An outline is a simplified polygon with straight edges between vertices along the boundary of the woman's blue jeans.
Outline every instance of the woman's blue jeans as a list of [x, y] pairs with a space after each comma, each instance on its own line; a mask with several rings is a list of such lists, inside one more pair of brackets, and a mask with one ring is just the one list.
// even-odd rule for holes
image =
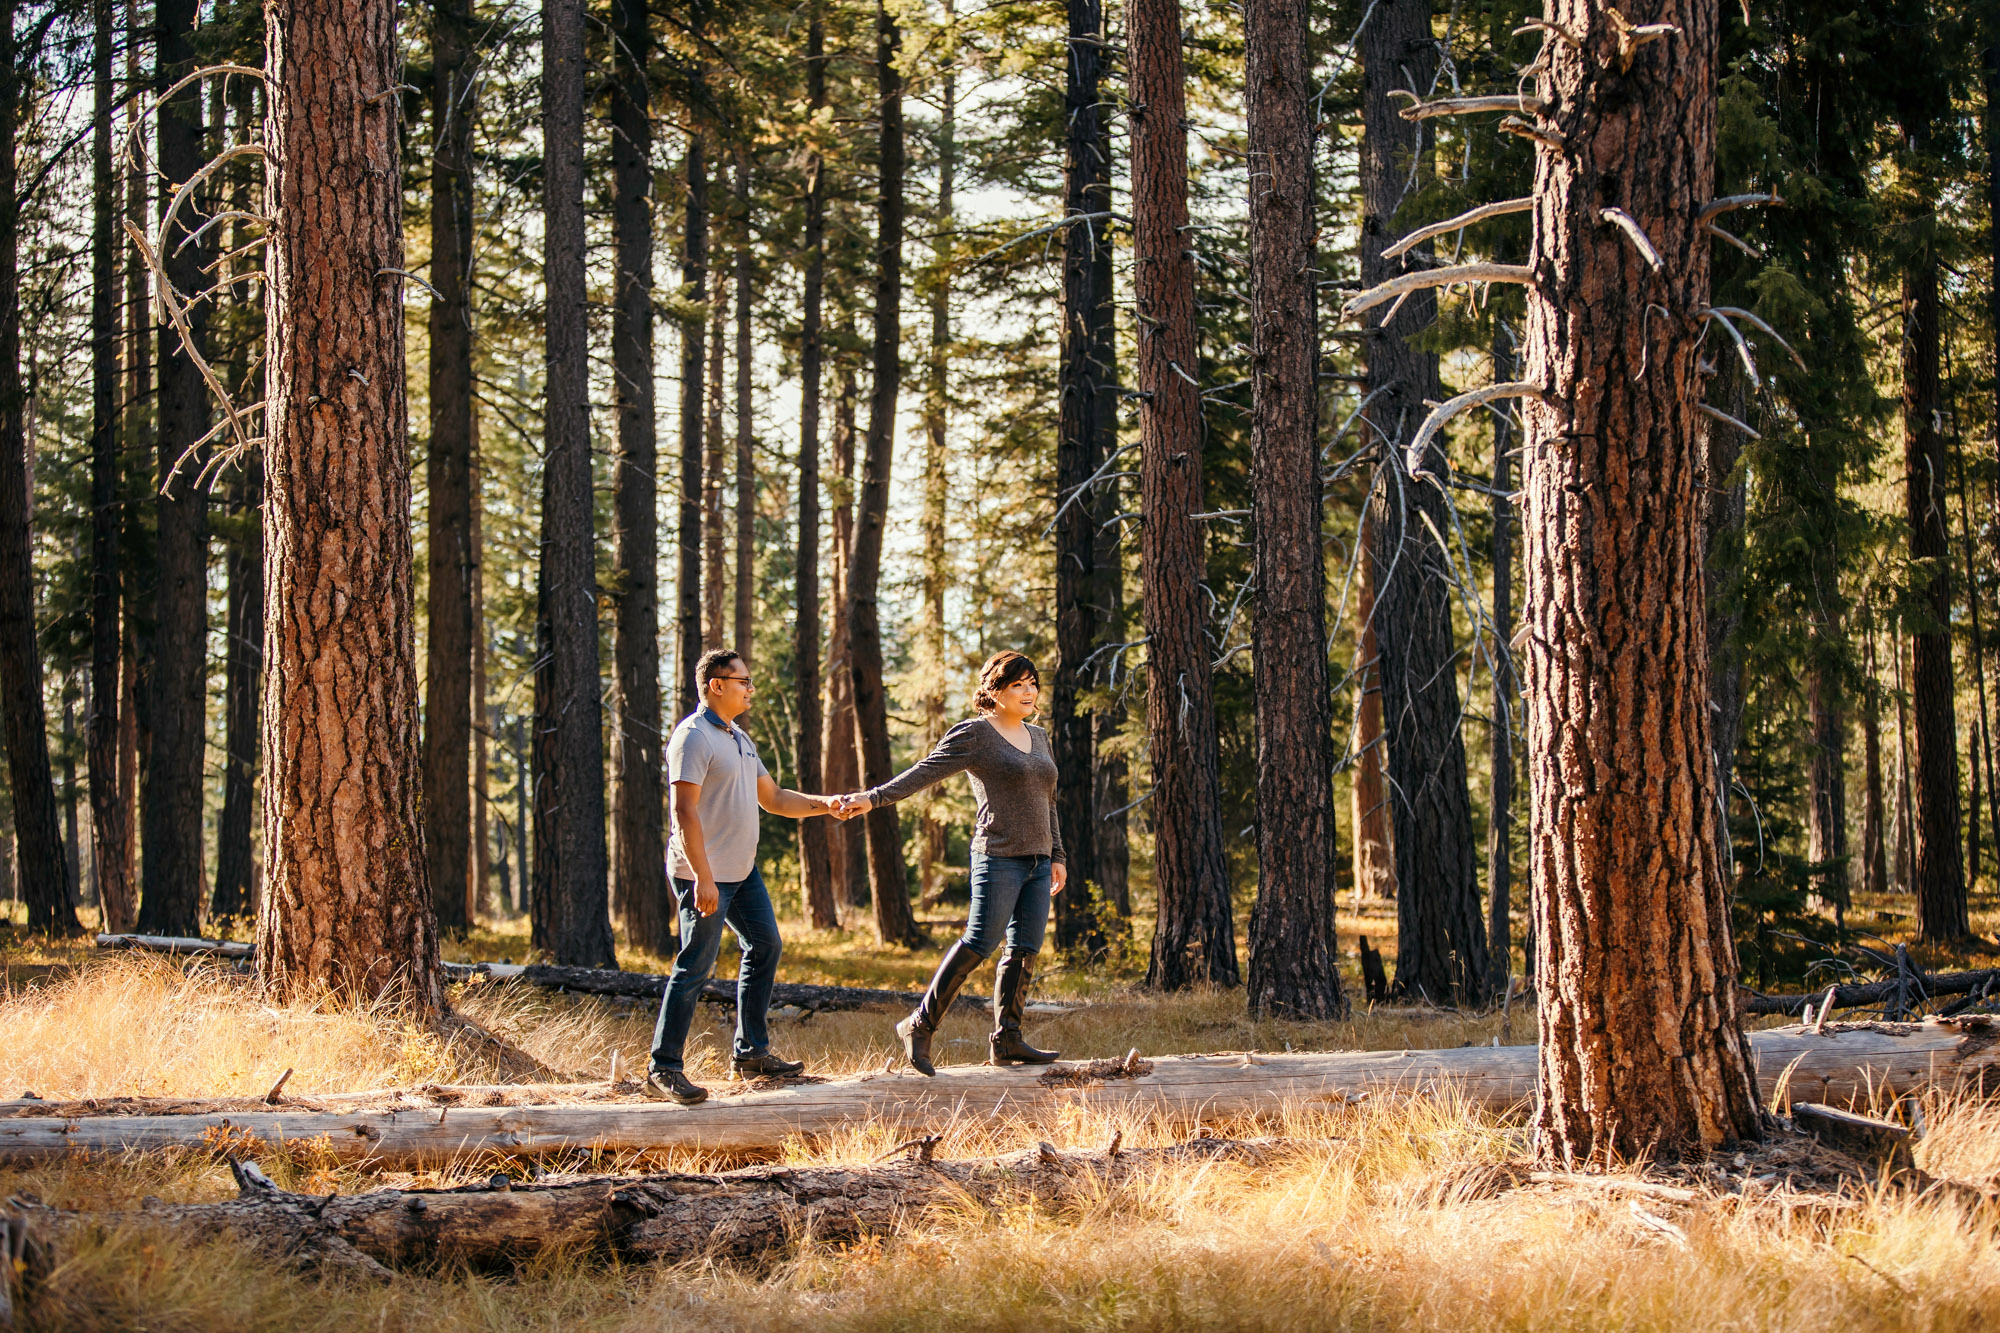
[[674, 879], [681, 944], [656, 1022], [650, 1068], [656, 1071], [682, 1071], [684, 1048], [702, 988], [714, 969], [725, 922], [741, 946], [733, 1056], [741, 1058], [763, 1053], [768, 1047], [767, 1014], [781, 954], [781, 941], [775, 916], [760, 870], [753, 868], [749, 877], [737, 882], [718, 882], [718, 910], [703, 916], [696, 907], [694, 881]]
[[1003, 938], [1011, 953], [1037, 953], [1042, 949], [1051, 905], [1052, 861], [1048, 855], [1024, 856], [988, 855], [975, 849], [971, 856], [970, 873], [971, 907], [962, 943], [983, 958], [993, 955]]

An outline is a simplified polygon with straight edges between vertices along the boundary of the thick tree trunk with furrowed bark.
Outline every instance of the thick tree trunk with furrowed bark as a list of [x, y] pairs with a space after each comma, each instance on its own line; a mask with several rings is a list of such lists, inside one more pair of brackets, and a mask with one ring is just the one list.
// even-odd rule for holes
[[[800, 350], [801, 401], [798, 458], [798, 518], [794, 671], [797, 684], [797, 789], [808, 792], [824, 791], [821, 643], [822, 630], [820, 572], [820, 443], [822, 391], [825, 199], [824, 161], [816, 146], [807, 164], [802, 326]], [[798, 820], [802, 897], [813, 929], [835, 929], [838, 925], [829, 819]], [[815, 115], [826, 105], [826, 64], [823, 14], [815, 0], [808, 23], [806, 71], [809, 111]]]
[[[1484, 913], [1476, 873], [1466, 758], [1454, 658], [1452, 557], [1439, 543], [1454, 523], [1439, 478], [1449, 469], [1440, 440], [1414, 465], [1405, 450], [1427, 413], [1426, 403], [1444, 397], [1436, 353], [1420, 349], [1413, 340], [1436, 321], [1436, 292], [1415, 291], [1369, 335], [1365, 389], [1371, 401], [1365, 416], [1380, 442], [1382, 471], [1371, 497], [1369, 516], [1376, 636], [1398, 910], [1397, 991], [1439, 1004], [1483, 1002], [1490, 982]], [[1430, 121], [1404, 121], [1396, 91], [1428, 95], [1437, 69], [1431, 0], [1384, 0], [1361, 35], [1359, 49], [1364, 68], [1362, 180], [1361, 278], [1369, 286], [1430, 260], [1428, 245], [1399, 261], [1381, 253], [1404, 233], [1395, 218], [1407, 195], [1423, 177]]]
[[662, 761], [664, 744], [659, 679], [657, 464], [653, 305], [653, 175], [649, 77], [652, 49], [649, 0], [620, 0], [614, 5], [615, 75], [611, 81], [612, 151], [616, 264], [613, 303], [613, 354], [618, 451], [613, 491], [615, 591], [614, 674], [618, 702], [614, 745], [613, 886], [631, 943], [661, 956], [673, 956], [675, 915], [665, 882]]
[[1169, 991], [1202, 982], [1233, 985], [1239, 981], [1220, 814], [1217, 737], [1211, 683], [1213, 647], [1206, 630], [1203, 510], [1203, 437], [1195, 321], [1195, 273], [1189, 238], [1185, 81], [1179, 0], [1133, 0], [1127, 15], [1131, 76], [1131, 162], [1138, 381], [1141, 403], [1142, 584], [1147, 647], [1149, 745], [1154, 781], [1149, 819], [1154, 830], [1158, 915], [1146, 984]]
[[[1758, 1089], [1740, 1024], [1728, 894], [1716, 841], [1715, 758], [1710, 747], [1701, 485], [1706, 435], [1697, 358], [1709, 291], [1709, 241], [1699, 214], [1714, 192], [1717, 20], [1714, 0], [1651, 0], [1629, 14], [1629, 23], [1673, 25], [1662, 40], [1634, 43], [1626, 16], [1601, 0], [1552, 0], [1547, 17], [1581, 43], [1547, 37], [1537, 89], [1552, 105], [1539, 120], [1561, 139], [1538, 148], [1524, 377], [1542, 391], [1524, 404], [1529, 435], [1525, 513], [1533, 856], [1540, 1030], [1537, 1124], [1543, 1157], [1567, 1163], [1676, 1154], [1760, 1136]], [[1643, 234], [1660, 261], [1653, 265], [1619, 219]]]
[[531, 901], [531, 939], [558, 963], [586, 966], [617, 966], [609, 918], [594, 521], [594, 478], [590, 451], [588, 339], [583, 193], [584, 25], [582, 0], [543, 0], [543, 98], [547, 404], [543, 476], [533, 743], [535, 856]]
[[[900, 27], [881, 0], [876, 7], [876, 56], [879, 132], [878, 216], [871, 398], [852, 558], [847, 577], [850, 665], [862, 779], [871, 788], [894, 777], [888, 734], [888, 706], [878, 598], [900, 380], [900, 356], [905, 157]], [[910, 907], [897, 808], [884, 804], [865, 815], [877, 934], [882, 942], [916, 948], [927, 941]]]
[[1347, 1008], [1338, 973], [1335, 910], [1337, 851], [1332, 778], [1316, 375], [1317, 345], [1314, 188], [1307, 0], [1247, 0], [1245, 9], [1252, 346], [1252, 462], [1255, 610], [1253, 638], [1256, 721], [1259, 890], [1249, 923], [1248, 994], [1251, 1013], [1314, 1019], [1337, 1019]]
[[[175, 328], [161, 328], [157, 407], [156, 584], [150, 600], [155, 625], [147, 684], [150, 733], [142, 798], [142, 885], [138, 922], [143, 929], [182, 934], [197, 928], [203, 896], [203, 796], [206, 729], [208, 494], [207, 448], [193, 448], [210, 430], [209, 391]], [[200, 85], [195, 82], [160, 106], [157, 118], [157, 157], [162, 183], [162, 213], [171, 208], [174, 188], [192, 179], [207, 162]], [[211, 284], [204, 267], [213, 256], [212, 230], [201, 240], [190, 239], [202, 216], [196, 198], [183, 198], [170, 233], [156, 238], [166, 280], [187, 300]], [[193, 38], [198, 12], [196, 0], [167, 0], [157, 6], [156, 90], [162, 92], [197, 66]], [[189, 302], [186, 319], [194, 350], [205, 356], [209, 301]]]
[[472, 131], [476, 72], [470, 49], [472, 16], [469, 0], [445, 0], [432, 6], [433, 124], [429, 346], [428, 585], [423, 791], [427, 860], [441, 930], [460, 934], [472, 925], [465, 890], [471, 835], [468, 770], [472, 726], [470, 676], [473, 634], [471, 585], [478, 573], [471, 550], [473, 415], [472, 305], [470, 291], [473, 228]]
[[267, 0], [270, 106], [265, 129], [270, 201], [265, 542], [269, 598], [265, 656], [265, 884], [256, 949], [258, 976], [280, 996], [395, 997], [419, 1013], [437, 1013], [445, 1004], [419, 812], [418, 721], [404, 339], [399, 146], [395, 88], [400, 59], [390, 1]]

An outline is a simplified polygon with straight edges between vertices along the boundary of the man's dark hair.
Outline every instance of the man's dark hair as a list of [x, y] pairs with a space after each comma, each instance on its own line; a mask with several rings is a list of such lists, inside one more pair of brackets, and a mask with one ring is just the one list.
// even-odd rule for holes
[[730, 666], [743, 660], [739, 652], [731, 648], [717, 648], [704, 653], [697, 663], [696, 674], [698, 691], [705, 696], [707, 686], [713, 679], [730, 674]]

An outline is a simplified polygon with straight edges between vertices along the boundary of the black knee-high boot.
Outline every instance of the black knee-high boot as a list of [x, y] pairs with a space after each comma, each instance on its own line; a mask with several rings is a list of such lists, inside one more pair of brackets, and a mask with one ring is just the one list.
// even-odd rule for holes
[[984, 960], [984, 956], [969, 948], [961, 939], [953, 943], [941, 962], [918, 1006], [907, 1018], [896, 1025], [909, 1064], [925, 1076], [934, 1076], [936, 1071], [930, 1057], [932, 1037], [968, 977]]
[[1022, 1037], [1021, 1027], [1034, 952], [1010, 952], [1004, 953], [996, 971], [995, 986], [995, 1028], [990, 1041], [991, 1063], [995, 1065], [1051, 1063], [1058, 1058], [1059, 1052], [1041, 1050], [1028, 1044]]

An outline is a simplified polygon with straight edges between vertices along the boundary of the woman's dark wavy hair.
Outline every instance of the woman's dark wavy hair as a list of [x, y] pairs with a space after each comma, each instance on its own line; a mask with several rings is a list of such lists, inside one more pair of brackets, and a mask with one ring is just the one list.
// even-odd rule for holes
[[979, 686], [974, 698], [975, 707], [982, 713], [993, 711], [997, 706], [996, 694], [1000, 691], [1025, 678], [1032, 679], [1039, 689], [1041, 683], [1038, 670], [1024, 654], [1010, 650], [1003, 650], [990, 656], [981, 668]]

